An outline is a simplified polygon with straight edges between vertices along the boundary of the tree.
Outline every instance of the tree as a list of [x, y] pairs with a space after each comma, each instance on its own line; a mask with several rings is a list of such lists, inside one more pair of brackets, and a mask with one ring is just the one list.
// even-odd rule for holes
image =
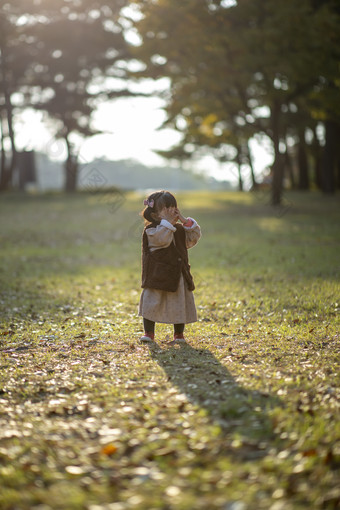
[[100, 100], [130, 95], [124, 80], [126, 71], [123, 62], [131, 58], [128, 45], [124, 38], [123, 29], [119, 21], [119, 11], [127, 2], [117, 0], [111, 8], [104, 0], [84, 0], [80, 3], [74, 0], [67, 2], [60, 0], [56, 3], [43, 7], [40, 16], [44, 15], [44, 23], [36, 23], [31, 27], [31, 31], [39, 42], [34, 73], [28, 80], [27, 96], [34, 108], [44, 110], [55, 121], [56, 137], [64, 139], [67, 149], [67, 158], [65, 162], [65, 189], [73, 192], [76, 188], [78, 165], [78, 151], [74, 136], [88, 137], [99, 132], [91, 125], [91, 116]]
[[[67, 157], [65, 163], [65, 189], [72, 192], [76, 187], [78, 164], [78, 152], [75, 136], [87, 137], [96, 133], [91, 124], [91, 116], [100, 100], [129, 95], [125, 79], [127, 68], [126, 62], [131, 56], [128, 43], [124, 40], [124, 29], [120, 22], [120, 10], [127, 4], [126, 0], [116, 0], [111, 7], [103, 0], [56, 0], [52, 3], [47, 3], [40, 0], [16, 0], [2, 7], [0, 20], [8, 29], [1, 33], [0, 42], [5, 39], [1, 46], [2, 107], [1, 111], [2, 145], [2, 160], [5, 154], [4, 139], [5, 135], [4, 124], [5, 116], [8, 121], [8, 135], [12, 142], [12, 163], [1, 174], [5, 188], [10, 181], [15, 165], [15, 130], [13, 124], [13, 108], [11, 102], [15, 92], [20, 99], [18, 104], [21, 108], [30, 107], [44, 111], [54, 122], [55, 136], [64, 139], [67, 147]], [[20, 69], [20, 79], [15, 79], [15, 72]]]
[[24, 76], [30, 66], [30, 50], [34, 41], [27, 39], [20, 20], [24, 11], [29, 13], [29, 6], [23, 11], [23, 6], [25, 2], [22, 0], [14, 0], [10, 2], [4, 3], [0, 6], [0, 134], [1, 138], [0, 145], [1, 154], [0, 161], [0, 191], [8, 188], [12, 180], [14, 171], [16, 166], [17, 152], [15, 140], [14, 117], [16, 106], [13, 102], [14, 94], [19, 91], [24, 81]]
[[313, 117], [323, 122], [325, 130], [325, 142], [322, 160], [322, 171], [320, 181], [322, 190], [326, 193], [334, 193], [336, 188], [340, 188], [340, 149], [338, 141], [340, 136], [340, 104], [339, 100], [340, 88], [340, 8], [339, 3], [332, 0], [312, 0], [313, 9], [317, 12], [323, 13], [328, 18], [325, 21], [325, 39], [328, 43], [328, 48], [327, 57], [323, 62], [324, 68], [323, 81], [321, 86], [317, 93], [312, 96], [312, 113]]
[[[170, 89], [166, 109], [168, 116], [167, 123], [183, 133], [182, 145], [184, 150], [193, 145], [217, 148], [226, 143], [234, 146], [237, 154], [244, 154], [250, 137], [255, 133], [263, 133], [271, 138], [274, 154], [272, 193], [272, 204], [279, 204], [282, 196], [284, 168], [285, 164], [286, 118], [288, 113], [291, 119], [297, 111], [296, 104], [301, 98], [314, 94], [321, 100], [321, 94], [329, 89], [324, 81], [329, 69], [324, 62], [338, 37], [333, 29], [339, 25], [339, 18], [331, 19], [329, 7], [317, 10], [313, 9], [309, 0], [297, 2], [282, 0], [240, 0], [236, 3], [214, 0], [165, 0], [159, 1], [135, 0], [142, 17], [135, 25], [143, 41], [136, 54], [145, 64], [145, 70], [139, 75], [156, 78], [167, 76], [170, 80]], [[209, 138], [206, 132], [207, 119], [209, 119]], [[327, 36], [330, 29], [333, 37]]]

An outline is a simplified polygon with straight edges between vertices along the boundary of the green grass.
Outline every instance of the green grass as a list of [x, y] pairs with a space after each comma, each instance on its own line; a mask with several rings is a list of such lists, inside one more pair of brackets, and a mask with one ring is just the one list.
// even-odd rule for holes
[[245, 510], [336, 509], [340, 506], [339, 319], [339, 289], [340, 210], [338, 197], [326, 198], [316, 194], [292, 194], [287, 196], [287, 207], [275, 211], [265, 204], [263, 195], [199, 192], [177, 195], [183, 214], [194, 216], [202, 227], [202, 240], [190, 252], [199, 322], [186, 326], [187, 346], [173, 347], [166, 342], [173, 329], [168, 325], [157, 325], [156, 342], [149, 346], [140, 345], [141, 319], [136, 315], [140, 292], [140, 235], [143, 224], [139, 217], [143, 196], [131, 193], [123, 199], [115, 194], [44, 195], [40, 196], [5, 195], [0, 202], [0, 240], [1, 250], [0, 289], [0, 510], [20, 509], [155, 510]]

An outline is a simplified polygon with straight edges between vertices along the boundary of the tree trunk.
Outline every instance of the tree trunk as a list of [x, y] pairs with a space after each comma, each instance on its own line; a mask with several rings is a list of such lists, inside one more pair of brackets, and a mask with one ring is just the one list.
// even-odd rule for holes
[[77, 160], [74, 155], [70, 155], [67, 159], [65, 165], [65, 183], [64, 190], [67, 192], [75, 192], [77, 187], [77, 182], [78, 164]]
[[242, 175], [241, 170], [241, 165], [240, 150], [241, 149], [237, 148], [237, 154], [235, 159], [236, 159], [237, 166], [238, 170], [238, 177], [239, 191], [243, 191], [244, 188], [243, 183]]
[[315, 183], [318, 189], [321, 190], [322, 190], [322, 159], [321, 154], [316, 154], [314, 157], [314, 165], [315, 171], [314, 169], [315, 175]]
[[[340, 188], [340, 148], [338, 143], [336, 149], [336, 153], [335, 176], [335, 186], [338, 191]], [[340, 140], [340, 124], [337, 124], [337, 130], [336, 139], [339, 140]]]
[[306, 145], [304, 131], [303, 129], [300, 129], [298, 134], [299, 138], [298, 149], [298, 167], [299, 175], [298, 190], [308, 190], [310, 182], [309, 181], [309, 173], [307, 156], [306, 149]]
[[284, 161], [285, 169], [287, 169], [287, 171], [290, 181], [291, 187], [292, 189], [296, 189], [296, 185], [292, 160], [288, 150], [288, 145], [286, 141], [285, 146]]
[[[6, 118], [8, 127], [8, 135], [10, 139], [11, 147], [11, 157], [9, 165], [7, 166], [4, 159], [4, 165], [2, 169], [0, 180], [0, 191], [7, 190], [12, 180], [13, 174], [16, 164], [16, 156], [17, 154], [15, 142], [15, 136], [13, 126], [13, 108], [11, 102], [11, 97], [7, 78], [8, 76], [6, 66], [6, 55], [3, 45], [0, 49], [1, 80], [1, 84], [6, 114]], [[3, 138], [2, 139], [2, 150], [4, 150], [3, 142]], [[2, 132], [2, 137], [3, 137], [3, 131]]]
[[277, 206], [281, 204], [283, 188], [284, 162], [281, 155], [279, 147], [280, 135], [279, 127], [280, 105], [278, 102], [275, 102], [271, 110], [271, 116], [272, 138], [274, 149], [274, 162], [272, 166], [273, 179], [272, 182], [272, 205]]
[[6, 155], [4, 145], [4, 137], [3, 124], [3, 120], [1, 114], [0, 115], [0, 130], [1, 134], [0, 141], [0, 149], [1, 153], [0, 160], [0, 191], [1, 189], [1, 184], [6, 171]]
[[337, 127], [335, 122], [328, 119], [325, 123], [325, 143], [323, 155], [322, 168], [322, 189], [324, 193], [331, 194], [335, 192], [335, 172], [336, 150], [336, 137]]
[[72, 193], [76, 191], [77, 187], [77, 181], [78, 167], [79, 165], [77, 156], [73, 153], [72, 149], [72, 145], [69, 140], [67, 135], [65, 138], [68, 154], [65, 164], [65, 178], [64, 191]]
[[322, 190], [322, 149], [317, 136], [316, 132], [316, 128], [314, 126], [313, 131], [313, 141], [311, 147], [311, 151], [313, 160], [314, 178], [314, 182], [316, 186], [319, 190]]
[[251, 190], [255, 190], [258, 188], [258, 184], [255, 177], [255, 173], [254, 169], [252, 156], [251, 151], [249, 145], [249, 141], [248, 139], [246, 147], [247, 153], [247, 157], [250, 169], [252, 186]]

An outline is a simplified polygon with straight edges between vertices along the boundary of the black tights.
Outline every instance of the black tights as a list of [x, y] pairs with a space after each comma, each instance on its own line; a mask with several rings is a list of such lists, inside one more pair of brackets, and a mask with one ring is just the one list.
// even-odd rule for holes
[[[143, 319], [144, 330], [145, 332], [154, 333], [155, 329], [155, 322], [144, 318]], [[185, 325], [181, 323], [182, 324], [174, 324], [174, 333], [177, 334], [183, 334]]]

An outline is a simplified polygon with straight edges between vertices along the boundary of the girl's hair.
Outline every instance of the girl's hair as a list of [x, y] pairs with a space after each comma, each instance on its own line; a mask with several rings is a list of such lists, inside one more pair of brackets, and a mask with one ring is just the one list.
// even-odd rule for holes
[[143, 216], [147, 223], [153, 223], [158, 221], [157, 215], [165, 206], [166, 208], [173, 207], [177, 207], [177, 203], [176, 199], [170, 192], [162, 190], [163, 191], [158, 191], [151, 194], [146, 199], [148, 203], [145, 208], [141, 213], [141, 216]]

